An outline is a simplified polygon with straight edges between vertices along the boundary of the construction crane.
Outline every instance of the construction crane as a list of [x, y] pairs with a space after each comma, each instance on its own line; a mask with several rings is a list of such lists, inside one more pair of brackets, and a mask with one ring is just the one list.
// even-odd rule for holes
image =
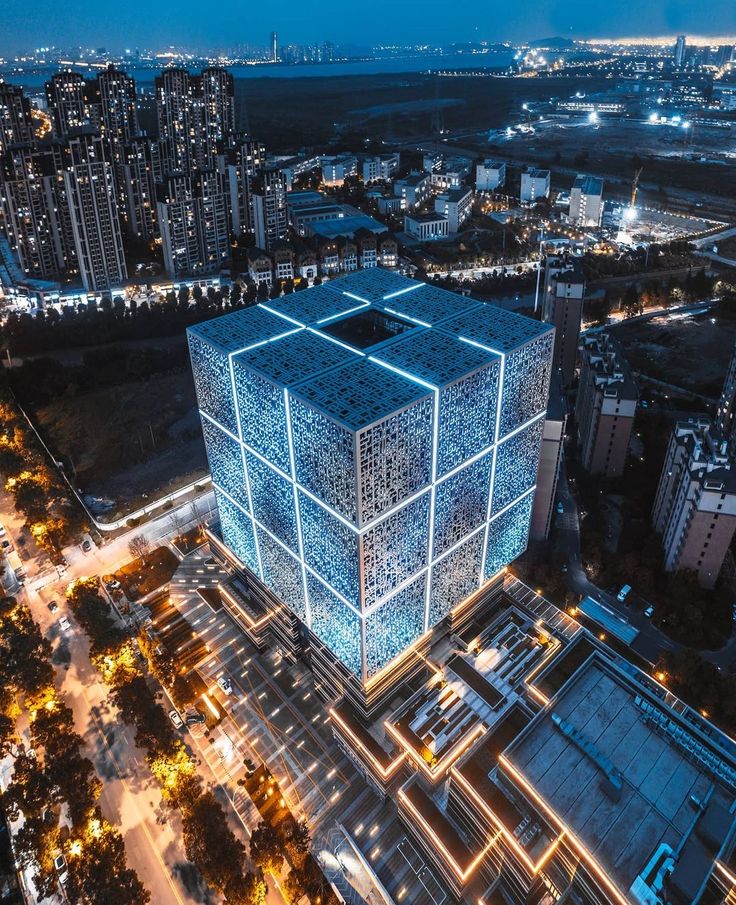
[[636, 171], [634, 175], [632, 183], [631, 198], [630, 206], [632, 210], [635, 206], [636, 198], [638, 190], [640, 177], [644, 167], [639, 167]]

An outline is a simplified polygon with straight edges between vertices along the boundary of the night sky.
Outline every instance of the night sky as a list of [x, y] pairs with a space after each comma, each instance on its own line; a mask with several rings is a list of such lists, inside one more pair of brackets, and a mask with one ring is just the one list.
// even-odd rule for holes
[[171, 43], [195, 49], [236, 46], [239, 42], [266, 46], [270, 30], [277, 29], [281, 43], [305, 43], [330, 40], [363, 46], [379, 42], [413, 43], [423, 41], [435, 43], [481, 39], [495, 41], [529, 39], [559, 35], [574, 37], [609, 37], [684, 33], [705, 35], [736, 34], [736, 0], [646, 0], [642, 2], [599, 0], [460, 0], [372, 0], [366, 5], [334, 0], [281, 0], [277, 4], [232, 0], [204, 3], [200, 0], [159, 3], [142, 0], [98, 3], [91, 0], [9, 0], [0, 21], [0, 53], [9, 54], [50, 44], [65, 47], [77, 44], [119, 50], [127, 47], [157, 48]]

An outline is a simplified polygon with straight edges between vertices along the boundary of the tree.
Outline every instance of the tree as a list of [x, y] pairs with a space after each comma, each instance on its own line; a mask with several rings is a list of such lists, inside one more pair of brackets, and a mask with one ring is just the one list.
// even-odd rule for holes
[[308, 826], [305, 820], [293, 825], [292, 831], [286, 840], [286, 846], [290, 859], [295, 866], [300, 867], [303, 865], [305, 859], [309, 853], [311, 838]]
[[252, 833], [250, 840], [250, 854], [252, 862], [266, 872], [278, 874], [282, 868], [284, 850], [280, 837], [274, 828], [265, 821], [261, 821]]
[[225, 812], [220, 804], [210, 791], [199, 797], [183, 817], [182, 830], [185, 849], [188, 859], [197, 866], [206, 882], [223, 892], [227, 887], [243, 874], [245, 851], [243, 846], [229, 828]]
[[91, 816], [81, 836], [73, 840], [67, 855], [68, 876], [65, 889], [69, 902], [84, 902], [90, 905], [145, 905], [152, 898], [135, 871], [126, 866], [124, 843], [121, 834], [104, 820], [98, 808]]
[[262, 874], [255, 874], [248, 872], [231, 879], [227, 884], [224, 891], [226, 905], [265, 905], [268, 889]]
[[632, 317], [642, 313], [643, 307], [639, 295], [636, 284], [632, 282], [627, 288], [622, 298], [621, 307], [627, 317]]
[[135, 559], [144, 557], [150, 552], [151, 546], [150, 541], [143, 534], [138, 534], [131, 538], [128, 544], [128, 549], [131, 556]]

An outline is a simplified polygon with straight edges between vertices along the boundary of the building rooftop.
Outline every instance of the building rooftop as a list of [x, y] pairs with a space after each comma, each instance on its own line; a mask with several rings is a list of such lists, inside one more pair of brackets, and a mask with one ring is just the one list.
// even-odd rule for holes
[[603, 181], [601, 178], [584, 174], [578, 174], [573, 187], [580, 189], [584, 194], [598, 195], [602, 195], [603, 189]]
[[426, 326], [435, 326], [457, 314], [476, 308], [483, 303], [429, 284], [419, 283], [414, 283], [411, 291], [407, 291], [389, 298], [382, 304], [385, 310], [391, 310], [409, 319], [413, 319]]
[[368, 305], [368, 301], [362, 301], [330, 288], [332, 283], [288, 294], [267, 303], [270, 309], [305, 326], [317, 325], [324, 321], [341, 315], [361, 305]]
[[436, 387], [441, 387], [466, 376], [482, 368], [487, 367], [494, 361], [500, 362], [500, 358], [454, 338], [450, 338], [436, 330], [425, 329], [390, 344], [375, 353], [377, 358], [395, 367], [419, 377]]
[[[697, 853], [705, 846], [709, 855], [695, 889], [703, 881], [736, 819], [729, 811], [736, 801], [736, 771], [691, 727], [678, 723], [673, 713], [642, 693], [642, 689], [599, 656], [595, 655], [565, 684], [549, 709], [541, 712], [505, 751], [504, 781], [523, 789], [528, 782], [552, 813], [556, 831], [568, 828], [604, 870], [624, 896], [663, 844], [674, 851], [684, 844], [678, 863], [686, 865], [691, 850], [694, 864], [701, 863]], [[691, 877], [682, 877], [679, 883], [693, 882]]]
[[534, 167], [528, 167], [523, 174], [533, 178], [547, 179], [550, 175], [550, 171], [546, 169], [542, 169]]
[[500, 366], [499, 353], [515, 348], [552, 328], [494, 306], [466, 298], [380, 268], [373, 268], [354, 272], [324, 284], [215, 318], [190, 328], [191, 336], [235, 356], [235, 365], [251, 369], [280, 387], [289, 387], [308, 404], [355, 432], [429, 395], [432, 387], [443, 387], [489, 366]]
[[299, 385], [293, 393], [315, 408], [327, 414], [353, 432], [368, 426], [396, 411], [401, 410], [430, 395], [431, 391], [417, 383], [399, 375], [363, 357], [340, 368], [321, 373], [317, 376]]
[[325, 237], [332, 238], [339, 236], [353, 236], [355, 232], [361, 229], [367, 229], [374, 233], [386, 232], [388, 227], [366, 214], [360, 214], [351, 216], [340, 216], [334, 219], [305, 224], [308, 232]]
[[606, 396], [626, 400], [638, 400], [638, 388], [626, 359], [616, 341], [608, 333], [601, 333], [584, 338], [582, 347], [583, 355], [583, 366], [591, 369], [598, 387], [602, 388]]
[[244, 350], [259, 343], [266, 342], [296, 329], [296, 325], [281, 317], [260, 304], [209, 320], [189, 328], [189, 332], [196, 337], [218, 347], [226, 353]]
[[492, 305], [484, 304], [476, 308], [470, 309], [443, 323], [441, 329], [471, 342], [479, 343], [495, 351], [505, 353], [545, 334], [553, 332], [553, 328], [549, 325]]
[[293, 387], [319, 373], [344, 364], [357, 358], [355, 353], [323, 337], [319, 333], [306, 330], [299, 330], [274, 343], [270, 342], [234, 356], [233, 362], [235, 367], [243, 366], [282, 386]]

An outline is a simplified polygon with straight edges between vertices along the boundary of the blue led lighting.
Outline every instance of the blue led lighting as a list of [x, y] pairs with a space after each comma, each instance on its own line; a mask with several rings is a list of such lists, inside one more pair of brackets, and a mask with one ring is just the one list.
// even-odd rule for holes
[[[224, 541], [360, 680], [368, 680], [526, 547], [549, 377], [553, 332], [537, 322], [376, 268], [359, 271], [321, 286], [198, 325], [189, 331], [190, 353]], [[386, 339], [396, 324], [380, 318], [401, 318], [412, 326]], [[323, 331], [344, 318], [338, 337]], [[375, 308], [376, 320], [360, 317]]]

